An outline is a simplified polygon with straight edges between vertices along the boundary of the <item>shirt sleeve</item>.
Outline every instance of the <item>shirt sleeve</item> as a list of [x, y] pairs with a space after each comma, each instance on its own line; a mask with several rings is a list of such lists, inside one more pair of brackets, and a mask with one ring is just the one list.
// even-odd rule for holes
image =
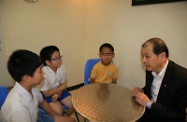
[[118, 79], [118, 71], [117, 67], [116, 67], [113, 74], [113, 79], [116, 80]]
[[44, 73], [44, 77], [43, 75], [44, 78], [42, 82], [41, 88], [40, 89], [41, 91], [45, 91], [51, 89], [51, 85], [49, 80], [47, 79], [49, 79], [48, 76], [47, 72], [46, 69], [47, 71], [46, 67], [43, 67], [42, 69]]
[[46, 80], [44, 76], [44, 78], [43, 85], [40, 90], [43, 91], [49, 90], [51, 85], [47, 79]]
[[67, 78], [67, 74], [66, 69], [63, 65], [62, 70], [62, 78], [61, 83], [62, 83], [66, 82]]
[[97, 69], [97, 65], [94, 65], [94, 66], [91, 72], [90, 77], [94, 79], [95, 79], [97, 75], [96, 76]]
[[40, 91], [38, 90], [40, 89], [35, 88], [35, 94], [37, 98], [36, 98], [38, 101], [38, 103], [41, 103], [43, 99], [43, 97]]

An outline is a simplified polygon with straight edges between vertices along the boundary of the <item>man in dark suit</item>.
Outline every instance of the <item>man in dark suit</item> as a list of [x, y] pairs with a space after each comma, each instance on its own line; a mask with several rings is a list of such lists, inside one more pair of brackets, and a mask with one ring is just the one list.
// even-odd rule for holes
[[135, 99], [135, 101], [142, 105], [146, 107], [146, 109], [144, 115], [137, 121], [140, 122], [185, 122], [187, 102], [187, 69], [183, 67], [182, 67], [170, 60], [169, 59], [169, 52], [167, 47], [165, 43], [162, 39], [158, 38], [151, 38], [143, 44], [141, 49], [142, 61], [144, 64], [146, 68], [146, 83], [144, 88], [142, 89], [139, 87], [135, 87], [133, 90], [132, 94]]

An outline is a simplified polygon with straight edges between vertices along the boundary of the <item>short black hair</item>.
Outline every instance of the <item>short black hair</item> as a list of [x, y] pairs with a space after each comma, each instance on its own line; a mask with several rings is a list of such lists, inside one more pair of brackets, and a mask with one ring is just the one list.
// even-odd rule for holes
[[46, 62], [47, 60], [50, 61], [52, 57], [52, 54], [56, 51], [58, 51], [59, 53], [59, 51], [58, 47], [57, 47], [53, 45], [49, 46], [47, 46], [43, 48], [42, 49], [40, 52], [40, 56], [42, 60], [44, 66], [46, 66]]
[[102, 50], [104, 47], [107, 47], [111, 49], [113, 53], [114, 51], [114, 49], [112, 45], [108, 43], [105, 43], [101, 45], [99, 49], [100, 54]]
[[153, 46], [153, 53], [157, 55], [162, 54], [160, 53], [164, 52], [166, 53], [166, 57], [169, 57], [169, 51], [166, 44], [165, 43], [161, 38], [152, 38], [148, 40], [141, 46], [144, 47], [147, 43], [151, 43]]
[[31, 51], [27, 50], [22, 49], [18, 50], [17, 50], [13, 52], [9, 58], [7, 65], [9, 73], [16, 82], [20, 82], [21, 81], [23, 76], [26, 75], [33, 77], [34, 73], [38, 67], [42, 65], [42, 61], [40, 57], [35, 53]]

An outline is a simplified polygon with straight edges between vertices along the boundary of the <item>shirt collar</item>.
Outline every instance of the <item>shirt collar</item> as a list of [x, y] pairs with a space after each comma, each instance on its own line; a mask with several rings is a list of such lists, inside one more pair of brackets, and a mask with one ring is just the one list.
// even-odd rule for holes
[[18, 94], [22, 97], [29, 103], [33, 98], [29, 92], [23, 87], [18, 83], [16, 81], [15, 88], [16, 86], [18, 90]]
[[[45, 67], [51, 72], [55, 72], [48, 66]], [[62, 69], [62, 65], [61, 67], [57, 68], [57, 71]]]
[[166, 71], [167, 66], [169, 61], [167, 59], [167, 61], [164, 67], [158, 75], [157, 74], [156, 72], [152, 72], [152, 75], [155, 77], [159, 77], [163, 79]]

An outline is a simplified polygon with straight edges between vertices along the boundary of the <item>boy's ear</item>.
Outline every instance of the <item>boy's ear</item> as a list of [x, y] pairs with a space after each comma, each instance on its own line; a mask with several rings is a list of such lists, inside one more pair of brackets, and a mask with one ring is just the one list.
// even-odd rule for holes
[[113, 53], [113, 59], [115, 57], [115, 53]]
[[45, 63], [48, 65], [50, 65], [50, 61], [46, 60]]
[[30, 79], [31, 78], [27, 75], [25, 75], [22, 77], [22, 81], [27, 82], [25, 83], [29, 83]]
[[101, 53], [98, 53], [98, 55], [101, 59]]

